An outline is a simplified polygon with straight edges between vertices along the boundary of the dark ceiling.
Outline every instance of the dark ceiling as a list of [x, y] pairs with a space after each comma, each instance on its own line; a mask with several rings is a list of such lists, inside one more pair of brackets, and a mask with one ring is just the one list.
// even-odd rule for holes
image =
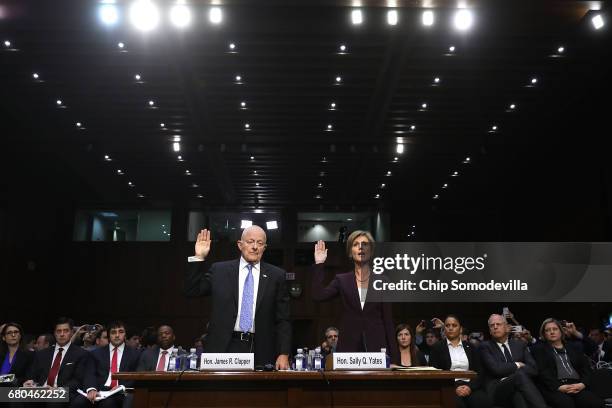
[[[392, 27], [386, 23], [387, 2], [363, 2], [364, 24], [351, 25], [349, 2], [267, 1], [222, 1], [223, 22], [215, 26], [208, 21], [209, 2], [191, 1], [192, 25], [180, 31], [166, 22], [171, 1], [157, 1], [163, 18], [159, 27], [146, 34], [138, 33], [125, 18], [111, 29], [98, 22], [96, 1], [0, 1], [0, 40], [11, 45], [0, 44], [0, 113], [5, 167], [3, 188], [14, 193], [31, 188], [66, 194], [79, 203], [147, 203], [178, 200], [214, 208], [282, 208], [290, 205], [304, 209], [331, 208], [347, 210], [390, 205], [424, 208], [473, 197], [475, 192], [520, 186], [550, 162], [551, 152], [560, 151], [562, 162], [574, 152], [586, 153], [581, 162], [592, 162], [601, 146], [592, 144], [594, 134], [604, 131], [609, 101], [595, 102], [596, 93], [609, 87], [611, 45], [609, 27], [593, 30], [589, 6], [598, 3], [607, 17], [606, 2], [566, 1], [474, 1], [468, 4], [475, 18], [473, 28], [462, 34], [451, 27], [455, 3], [434, 1], [435, 25], [425, 28], [420, 21], [424, 3], [398, 1], [399, 23]], [[173, 139], [180, 136], [180, 153], [173, 152]], [[131, 2], [118, 2], [120, 12], [125, 13]], [[398, 140], [405, 146], [402, 155], [396, 152]]]

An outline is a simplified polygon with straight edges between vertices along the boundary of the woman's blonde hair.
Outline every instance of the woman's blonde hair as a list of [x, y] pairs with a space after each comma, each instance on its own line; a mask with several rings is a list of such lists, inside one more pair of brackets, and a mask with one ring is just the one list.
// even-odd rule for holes
[[352, 249], [353, 243], [357, 238], [361, 236], [365, 236], [368, 240], [370, 244], [371, 252], [372, 253], [374, 252], [375, 242], [374, 238], [370, 232], [362, 230], [353, 231], [348, 237], [347, 240], [346, 252], [349, 259], [352, 259]]

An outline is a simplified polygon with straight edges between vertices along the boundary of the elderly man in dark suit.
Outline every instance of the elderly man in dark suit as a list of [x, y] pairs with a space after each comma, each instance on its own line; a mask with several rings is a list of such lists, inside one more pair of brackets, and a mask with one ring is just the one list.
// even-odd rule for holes
[[83, 386], [86, 370], [89, 363], [90, 356], [88, 352], [77, 346], [71, 344], [71, 340], [73, 333], [74, 323], [71, 318], [61, 317], [56, 322], [54, 332], [56, 342], [56, 346], [44, 349], [35, 353], [33, 363], [27, 375], [28, 380], [24, 382], [23, 387], [43, 386], [54, 387], [69, 387], [69, 398], [72, 403], [76, 400], [77, 390]]
[[546, 408], [545, 401], [532, 380], [537, 374], [537, 365], [525, 343], [516, 339], [508, 338], [509, 328], [506, 320], [502, 315], [494, 314], [487, 320], [492, 339], [481, 344], [479, 348], [483, 370], [483, 376], [486, 390], [495, 405], [502, 406], [512, 406], [516, 408]]
[[291, 325], [289, 319], [289, 298], [285, 282], [285, 270], [260, 261], [266, 248], [266, 233], [260, 226], [252, 226], [245, 229], [237, 244], [242, 256], [236, 260], [214, 263], [207, 272], [205, 260], [209, 253], [211, 244], [210, 231], [204, 229], [198, 235], [195, 247], [195, 256], [189, 258], [189, 265], [185, 278], [185, 292], [187, 296], [195, 296], [210, 295], [212, 299], [212, 311], [208, 333], [204, 346], [204, 352], [254, 352], [256, 365], [273, 364], [276, 369], [288, 369], [291, 343]]

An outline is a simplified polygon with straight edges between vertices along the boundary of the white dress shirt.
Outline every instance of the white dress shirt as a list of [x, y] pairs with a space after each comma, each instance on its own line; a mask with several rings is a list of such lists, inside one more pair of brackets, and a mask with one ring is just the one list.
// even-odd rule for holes
[[[238, 304], [238, 308], [237, 315], [234, 327], [234, 331], [242, 331], [240, 328], [240, 316], [242, 305], [242, 299], [245, 280], [248, 274], [247, 261], [241, 256], [239, 265], [238, 288], [238, 296], [237, 300]], [[260, 273], [260, 262], [252, 265], [252, 272], [254, 283], [252, 312], [253, 320], [253, 324], [249, 332], [255, 333], [255, 311], [258, 289]]]
[[[447, 344], [451, 360], [451, 364], [450, 371], [465, 371], [469, 370], [469, 361], [463, 345], [460, 341], [457, 346], [453, 345], [447, 338]], [[455, 381], [461, 381], [468, 382], [471, 380], [467, 378], [456, 378]]]
[[171, 353], [174, 348], [174, 345], [171, 345], [169, 348], [165, 349], [160, 348], [158, 356], [158, 359], [156, 360], [155, 369], [156, 370], [160, 360], [163, 350], [167, 352], [165, 361], [164, 370], [165, 371], [167, 371], [169, 363]]
[[[112, 359], [115, 347], [111, 344], [109, 344], [109, 349], [110, 353], [109, 360], [109, 374], [105, 383], [104, 386], [109, 387], [110, 387], [112, 379], [111, 377]], [[115, 349], [117, 349], [117, 371], [119, 371], [122, 357], [125, 347], [125, 343], [123, 343]]]
[[[63, 349], [60, 362], [60, 371], [61, 369], [61, 364], [71, 344], [71, 342], [69, 342], [63, 346], [60, 346], [56, 344], [55, 347], [53, 355], [51, 361], [51, 367], [50, 365], [49, 370], [50, 372], [52, 366], [60, 347]], [[59, 376], [59, 371], [58, 369], [58, 374], [55, 378], [53, 384], [49, 384], [48, 385], [46, 381], [45, 382], [44, 386], [50, 385], [49, 386], [55, 387], [57, 383], [57, 376]]]

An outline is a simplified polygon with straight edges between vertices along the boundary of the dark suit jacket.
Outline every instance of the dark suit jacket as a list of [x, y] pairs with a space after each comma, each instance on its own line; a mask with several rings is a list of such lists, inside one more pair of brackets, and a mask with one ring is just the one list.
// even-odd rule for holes
[[[354, 272], [350, 272], [336, 275], [329, 285], [324, 286], [324, 279], [325, 275], [324, 264], [315, 264], [312, 268], [312, 296], [315, 301], [322, 301], [329, 300], [339, 295], [342, 301], [343, 309], [339, 325], [340, 334], [337, 348], [337, 352], [346, 352], [363, 351], [378, 352], [382, 348], [386, 348], [392, 362], [396, 364], [400, 364], [399, 351], [396, 340], [393, 320], [391, 303], [379, 302], [368, 302], [366, 296], [366, 302], [362, 310]], [[369, 288], [368, 292], [374, 289]]]
[[[156, 371], [158, 356], [159, 358], [160, 347], [157, 345], [151, 348], [148, 348], [140, 353], [139, 353], [137, 366], [136, 371]], [[177, 354], [181, 355], [185, 354], [185, 350], [179, 349]]]
[[[14, 383], [20, 386], [27, 380], [26, 375], [31, 365], [33, 360], [34, 352], [27, 350], [22, 349], [18, 349], [14, 355], [12, 365], [9, 374], [15, 374], [15, 379]], [[6, 353], [2, 353], [4, 354], [0, 354], [0, 362], [4, 361], [6, 357]]]
[[[553, 347], [549, 344], [545, 344], [537, 348], [534, 355], [536, 360], [539, 371], [538, 380], [539, 384], [551, 391], [555, 391], [562, 385], [558, 378], [557, 366], [556, 364]], [[577, 371], [580, 376], [580, 381], [587, 386], [590, 384], [591, 370], [589, 362], [586, 356], [570, 345], [566, 344], [567, 356], [573, 368]]]
[[[204, 352], [227, 352], [231, 340], [238, 311], [238, 280], [240, 259], [230, 261], [214, 263], [207, 273], [205, 262], [193, 262], [188, 265], [185, 281], [185, 292], [187, 296], [194, 296], [211, 295], [212, 309], [207, 335], [204, 346]], [[255, 329], [254, 353], [256, 366], [269, 363], [274, 364], [278, 354], [291, 354], [291, 331], [289, 297], [285, 281], [285, 271], [275, 266], [261, 262], [259, 280], [254, 319]]]
[[526, 364], [521, 370], [530, 377], [535, 377], [537, 374], [537, 365], [526, 344], [519, 340], [511, 338], [509, 342], [510, 349], [514, 362], [506, 362], [504, 355], [494, 340], [489, 340], [482, 343], [479, 348], [480, 355], [483, 371], [483, 379], [484, 383], [494, 380], [499, 380], [515, 373], [518, 369], [515, 362], [520, 362]]
[[[111, 345], [110, 344], [104, 347], [98, 348], [91, 352], [91, 361], [88, 367], [84, 385], [85, 389], [94, 388], [99, 391], [109, 389], [104, 386], [110, 371]], [[140, 352], [125, 345], [119, 368], [119, 372], [124, 372], [137, 371]], [[119, 384], [128, 387], [133, 387], [133, 381], [126, 381], [120, 380]]]
[[[77, 395], [76, 390], [83, 387], [86, 372], [90, 359], [90, 353], [71, 343], [63, 358], [57, 378], [57, 385], [63, 387], [69, 387], [71, 400]], [[50, 348], [35, 352], [33, 362], [27, 375], [27, 379], [31, 379], [42, 386], [46, 381], [53, 362], [53, 354], [56, 347], [48, 347]]]
[[[446, 340], [441, 340], [434, 345], [431, 349], [429, 362], [431, 366], [444, 370], [450, 370], [452, 362]], [[469, 342], [462, 341], [463, 347], [469, 362], [469, 370], [477, 372], [478, 376], [467, 384], [472, 390], [476, 390], [482, 387], [482, 375], [481, 377], [482, 369], [478, 350], [473, 347]]]

